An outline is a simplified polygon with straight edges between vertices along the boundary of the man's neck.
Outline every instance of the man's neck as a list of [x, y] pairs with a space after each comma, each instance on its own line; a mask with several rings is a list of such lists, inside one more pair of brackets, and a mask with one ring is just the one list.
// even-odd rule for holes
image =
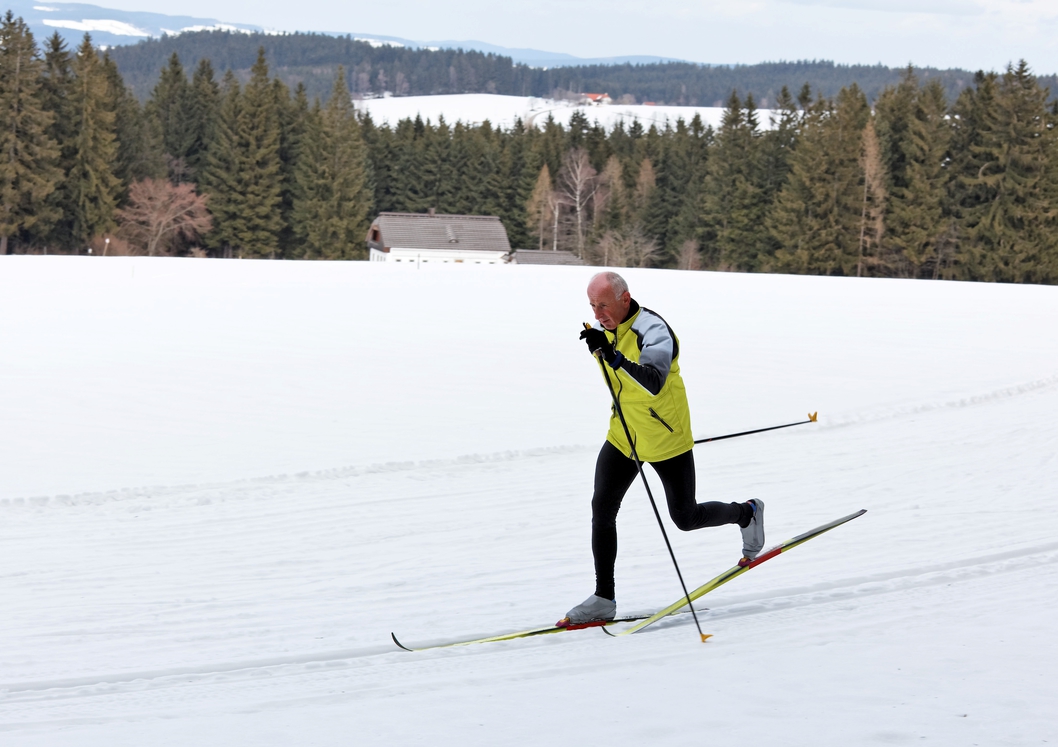
[[630, 303], [628, 311], [621, 323], [622, 324], [626, 322], [632, 318], [640, 309], [639, 305], [634, 299], [630, 299]]

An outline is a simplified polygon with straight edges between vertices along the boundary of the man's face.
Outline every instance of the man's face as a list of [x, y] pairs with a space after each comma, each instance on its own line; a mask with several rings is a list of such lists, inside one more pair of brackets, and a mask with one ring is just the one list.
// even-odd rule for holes
[[620, 296], [615, 294], [608, 280], [604, 276], [592, 280], [589, 284], [587, 291], [588, 298], [596, 319], [605, 329], [612, 331], [616, 329], [626, 316], [630, 307], [630, 295], [627, 291]]

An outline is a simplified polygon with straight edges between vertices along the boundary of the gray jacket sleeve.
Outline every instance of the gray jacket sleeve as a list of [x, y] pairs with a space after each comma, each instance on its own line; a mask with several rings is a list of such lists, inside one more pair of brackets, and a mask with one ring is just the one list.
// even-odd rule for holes
[[677, 353], [677, 343], [667, 323], [653, 312], [643, 309], [630, 330], [636, 335], [640, 354], [638, 364], [623, 358], [617, 367], [624, 371], [653, 395], [657, 395], [661, 390], [666, 380], [673, 361]]

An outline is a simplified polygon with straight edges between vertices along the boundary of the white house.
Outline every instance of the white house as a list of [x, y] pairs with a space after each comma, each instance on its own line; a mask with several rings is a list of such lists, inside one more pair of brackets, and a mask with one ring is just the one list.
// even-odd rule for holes
[[508, 260], [511, 250], [506, 230], [497, 216], [437, 215], [432, 211], [425, 214], [397, 213], [380, 213], [372, 223], [367, 236], [370, 261], [416, 264], [431, 263], [501, 264]]
[[607, 93], [584, 93], [582, 96], [581, 103], [583, 104], [597, 106], [612, 104], [612, 100]]
[[585, 265], [584, 261], [572, 252], [560, 250], [517, 249], [512, 252], [509, 262], [513, 264], [540, 265]]

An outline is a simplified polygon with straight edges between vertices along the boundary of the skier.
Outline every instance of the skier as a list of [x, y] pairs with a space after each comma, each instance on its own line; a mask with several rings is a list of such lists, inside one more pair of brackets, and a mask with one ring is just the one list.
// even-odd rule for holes
[[623, 497], [638, 473], [631, 446], [642, 463], [650, 463], [663, 484], [670, 516], [677, 527], [684, 531], [727, 524], [739, 524], [742, 533], [744, 558], [753, 559], [764, 546], [763, 502], [754, 498], [745, 503], [696, 502], [692, 436], [686, 392], [678, 366], [679, 342], [671, 327], [657, 313], [642, 307], [631, 297], [625, 280], [615, 272], [601, 272], [592, 277], [586, 292], [598, 325], [580, 333], [589, 350], [601, 358], [633, 441], [630, 446], [616, 408], [612, 407], [608, 436], [597, 458], [592, 503], [592, 547], [596, 576], [596, 593], [569, 611], [559, 626], [614, 619], [616, 612], [614, 569], [617, 552], [616, 519]]

